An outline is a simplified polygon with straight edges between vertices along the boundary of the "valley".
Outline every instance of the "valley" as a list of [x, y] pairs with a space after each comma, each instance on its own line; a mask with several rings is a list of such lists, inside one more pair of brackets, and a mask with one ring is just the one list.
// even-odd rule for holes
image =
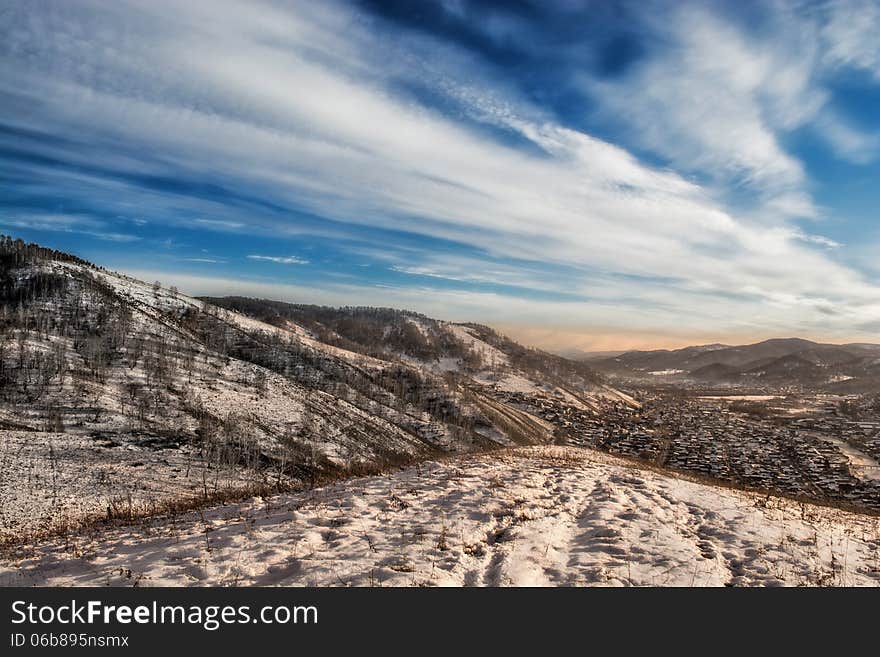
[[[782, 341], [736, 348], [702, 348], [679, 355], [640, 353], [582, 362], [523, 346], [484, 325], [450, 323], [403, 310], [360, 307], [329, 308], [239, 297], [195, 298], [157, 282], [145, 283], [56, 251], [4, 238], [0, 351], [0, 537], [4, 552], [0, 580], [6, 584], [220, 584], [415, 585], [530, 584], [715, 585], [876, 583], [877, 515], [880, 510], [880, 398], [864, 377], [865, 392], [835, 387], [843, 375], [838, 365], [828, 365], [827, 381], [770, 378], [708, 383], [694, 372], [753, 360], [755, 352], [779, 359], [818, 350], [806, 341]], [[827, 344], [820, 350], [825, 360], [853, 364]], [[163, 551], [179, 543], [186, 556], [168, 563]], [[860, 345], [859, 367], [868, 369], [873, 346]], [[656, 526], [661, 509], [667, 509], [671, 530]], [[842, 541], [849, 569], [838, 568]]]

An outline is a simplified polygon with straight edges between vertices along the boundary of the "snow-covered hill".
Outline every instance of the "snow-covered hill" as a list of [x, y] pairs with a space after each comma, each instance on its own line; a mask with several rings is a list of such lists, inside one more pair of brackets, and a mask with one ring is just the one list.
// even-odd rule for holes
[[78, 534], [24, 549], [0, 564], [0, 585], [315, 585], [319, 586], [530, 585], [673, 585], [677, 586], [880, 585], [880, 519], [702, 484], [638, 468], [605, 454], [572, 448], [530, 447], [427, 463], [390, 474], [357, 479], [307, 492], [257, 499], [174, 518], [119, 526], [94, 535]]
[[207, 498], [232, 487], [241, 490], [308, 485], [317, 478], [365, 472], [448, 453], [472, 452], [518, 444], [543, 444], [554, 440], [553, 426], [504, 401], [495, 393], [508, 389], [568, 397], [589, 408], [589, 396], [608, 394], [586, 366], [522, 347], [485, 327], [457, 325], [389, 309], [317, 309], [256, 300], [240, 300], [248, 314], [193, 298], [177, 290], [108, 271], [70, 255], [4, 238], [0, 243], [0, 494], [0, 542], [29, 531], [44, 532], [99, 516], [114, 515], [119, 505], [141, 511], [174, 498]]

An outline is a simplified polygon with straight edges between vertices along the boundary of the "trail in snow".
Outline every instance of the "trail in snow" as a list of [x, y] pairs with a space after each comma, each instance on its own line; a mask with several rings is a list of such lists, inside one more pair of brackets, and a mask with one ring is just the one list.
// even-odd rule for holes
[[389, 475], [358, 479], [305, 493], [255, 500], [169, 520], [112, 529], [28, 548], [17, 558], [0, 563], [0, 585], [396, 585], [694, 585], [877, 585], [880, 581], [880, 519], [700, 484], [637, 468], [607, 455], [572, 448], [534, 447], [426, 464]]

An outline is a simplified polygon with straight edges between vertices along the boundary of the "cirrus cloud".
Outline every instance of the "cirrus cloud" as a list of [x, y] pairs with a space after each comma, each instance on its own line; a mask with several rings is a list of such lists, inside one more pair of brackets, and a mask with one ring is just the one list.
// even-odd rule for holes
[[[149, 243], [155, 232], [211, 235], [224, 260], [312, 266], [326, 275], [314, 286], [339, 299], [329, 280], [340, 268], [315, 256], [272, 255], [298, 241], [314, 247], [320, 243], [365, 258], [387, 274], [359, 274], [372, 296], [376, 285], [426, 312], [473, 312], [472, 319], [536, 320], [553, 312], [553, 323], [633, 324], [667, 330], [684, 319], [707, 330], [778, 331], [832, 335], [880, 320], [877, 282], [846, 262], [843, 242], [802, 228], [799, 221], [828, 215], [814, 197], [808, 168], [787, 145], [786, 135], [813, 128], [864, 164], [872, 151], [861, 147], [863, 134], [829, 110], [828, 70], [869, 61], [826, 45], [842, 28], [824, 28], [809, 16], [786, 22], [787, 11], [768, 18], [768, 34], [751, 33], [705, 6], [681, 8], [672, 29], [642, 20], [645, 33], [662, 30], [665, 44], [615, 77], [571, 73], [571, 90], [625, 127], [616, 135], [603, 135], [561, 113], [500, 72], [481, 52], [427, 31], [398, 30], [379, 15], [345, 3], [178, 3], [125, 1], [111, 4], [82, 1], [37, 8], [13, 1], [1, 44], [4, 164], [17, 189], [7, 208], [35, 223], [47, 198], [99, 216], [103, 226], [135, 213], [148, 219], [139, 242]], [[483, 26], [494, 43], [505, 43], [535, 26], [496, 15]]]

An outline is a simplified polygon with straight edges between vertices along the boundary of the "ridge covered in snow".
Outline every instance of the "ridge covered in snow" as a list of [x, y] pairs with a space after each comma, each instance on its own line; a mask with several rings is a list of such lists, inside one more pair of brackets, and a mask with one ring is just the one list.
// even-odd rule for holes
[[81, 533], [22, 549], [0, 563], [0, 585], [168, 585], [427, 586], [442, 585], [781, 586], [875, 586], [880, 584], [880, 518], [703, 484], [633, 467], [631, 463], [594, 451], [557, 447], [527, 447], [425, 463], [389, 474], [358, 479], [305, 492], [260, 498], [165, 520], [142, 521], [93, 534]]
[[227, 490], [303, 487], [322, 477], [372, 471], [447, 453], [465, 453], [514, 445], [553, 442], [554, 427], [519, 408], [499, 401], [493, 391], [513, 388], [580, 399], [605, 393], [588, 367], [520, 346], [485, 327], [457, 325], [391, 309], [325, 309], [249, 299], [218, 299], [215, 303], [92, 265], [74, 256], [3, 237], [0, 254], [0, 541], [16, 539], [22, 531], [44, 533], [115, 513], [118, 507], [144, 509], [178, 498], [206, 500]]

